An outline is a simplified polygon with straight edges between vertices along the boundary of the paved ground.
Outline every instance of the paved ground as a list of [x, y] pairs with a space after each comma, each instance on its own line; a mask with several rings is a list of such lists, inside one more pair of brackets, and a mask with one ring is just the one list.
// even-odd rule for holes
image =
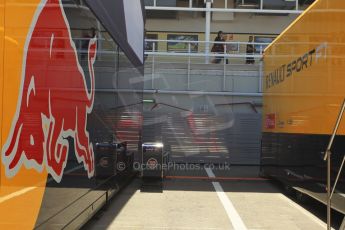
[[[257, 176], [258, 169], [254, 167], [233, 167], [229, 170], [201, 169], [192, 171], [184, 170], [169, 171], [169, 179], [165, 180], [162, 193], [155, 189], [148, 192], [141, 192], [141, 179], [135, 180], [115, 198], [105, 211], [98, 214], [98, 218], [94, 218], [85, 226], [83, 230], [102, 229], [170, 229], [174, 230], [201, 229], [249, 229], [253, 230], [261, 229], [284, 230], [311, 229], [316, 230], [325, 228], [326, 224], [314, 214], [282, 194], [280, 188], [270, 181], [262, 180]], [[212, 177], [217, 177], [217, 180], [212, 180]]]

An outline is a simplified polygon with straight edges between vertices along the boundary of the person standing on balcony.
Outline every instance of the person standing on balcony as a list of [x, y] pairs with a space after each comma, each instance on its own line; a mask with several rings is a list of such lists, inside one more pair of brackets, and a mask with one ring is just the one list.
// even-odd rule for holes
[[[224, 55], [225, 45], [224, 43], [216, 43], [219, 42], [225, 42], [224, 35], [222, 31], [219, 31], [216, 38], [215, 37], [215, 42], [211, 50], [211, 52], [220, 54]], [[222, 58], [223, 60], [224, 58], [224, 56], [216, 56], [212, 63], [220, 63]], [[226, 64], [228, 64], [228, 59], [226, 59]]]
[[[249, 36], [249, 40], [247, 45], [246, 48], [246, 54], [249, 55], [253, 55], [255, 50], [254, 46], [253, 44], [249, 44], [253, 42], [253, 36]], [[246, 64], [254, 64], [255, 62], [254, 58], [252, 57], [250, 57], [246, 56]]]

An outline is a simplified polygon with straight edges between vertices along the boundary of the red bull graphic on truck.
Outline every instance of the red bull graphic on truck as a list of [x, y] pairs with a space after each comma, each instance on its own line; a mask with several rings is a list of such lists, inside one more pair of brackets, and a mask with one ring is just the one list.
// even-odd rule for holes
[[29, 169], [34, 169], [40, 172], [45, 168], [55, 181], [60, 182], [67, 163], [69, 148], [68, 137], [72, 137], [74, 141], [74, 151], [78, 162], [83, 164], [89, 178], [94, 175], [94, 157], [93, 146], [90, 141], [89, 134], [86, 128], [88, 114], [92, 112], [95, 93], [94, 65], [97, 49], [96, 38], [90, 39], [88, 47], [88, 65], [90, 80], [90, 91], [88, 89], [83, 70], [79, 62], [76, 48], [72, 38], [69, 25], [62, 5], [61, 0], [43, 0], [36, 11], [29, 34], [26, 41], [24, 55], [20, 93], [18, 99], [16, 113], [13, 120], [9, 136], [2, 150], [2, 161], [5, 166], [6, 175], [13, 178], [23, 165]]

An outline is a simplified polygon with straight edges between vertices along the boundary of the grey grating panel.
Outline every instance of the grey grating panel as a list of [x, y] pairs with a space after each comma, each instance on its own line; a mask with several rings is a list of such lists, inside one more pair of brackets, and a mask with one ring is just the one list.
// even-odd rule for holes
[[162, 141], [171, 152], [170, 159], [176, 162], [203, 163], [220, 163], [227, 162], [231, 164], [259, 164], [260, 145], [261, 135], [261, 114], [226, 114], [218, 115], [202, 113], [197, 114], [188, 112], [163, 114], [158, 112], [146, 111], [144, 115], [143, 141]]

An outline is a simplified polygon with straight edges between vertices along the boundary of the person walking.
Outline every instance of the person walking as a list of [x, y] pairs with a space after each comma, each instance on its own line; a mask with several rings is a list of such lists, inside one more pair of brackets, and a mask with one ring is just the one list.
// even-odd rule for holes
[[246, 48], [246, 53], [247, 55], [246, 60], [246, 64], [254, 64], [255, 62], [254, 57], [248, 57], [248, 55], [253, 55], [255, 50], [254, 45], [252, 44], [248, 44], [253, 42], [253, 36], [249, 36], [249, 40], [247, 45]]
[[[219, 31], [217, 34], [217, 36], [214, 41], [216, 41], [215, 42], [211, 50], [211, 52], [220, 54], [224, 55], [225, 45], [224, 43], [216, 43], [219, 42], [225, 42], [223, 31]], [[223, 58], [224, 60], [224, 56], [216, 56], [212, 63], [220, 63]], [[226, 59], [226, 64], [228, 64], [228, 59]]]

